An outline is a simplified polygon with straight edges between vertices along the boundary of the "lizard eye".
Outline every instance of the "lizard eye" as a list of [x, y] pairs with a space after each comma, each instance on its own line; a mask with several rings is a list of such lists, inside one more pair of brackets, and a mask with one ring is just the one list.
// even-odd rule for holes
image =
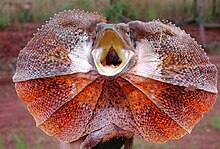
[[96, 36], [99, 30], [100, 30], [100, 26], [98, 26], [95, 31]]
[[129, 30], [126, 32], [127, 36], [130, 36], [131, 35], [131, 31]]

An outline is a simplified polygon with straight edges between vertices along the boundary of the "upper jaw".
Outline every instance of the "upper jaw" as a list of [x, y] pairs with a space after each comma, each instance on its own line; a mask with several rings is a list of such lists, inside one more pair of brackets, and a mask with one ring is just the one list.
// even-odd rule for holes
[[92, 51], [92, 55], [95, 66], [97, 70], [101, 75], [110, 77], [115, 76], [121, 73], [126, 69], [128, 64], [130, 60], [134, 55], [134, 52], [133, 52], [131, 47], [128, 45], [126, 43], [121, 36], [117, 32], [114, 28], [105, 28], [99, 36], [96, 42]]

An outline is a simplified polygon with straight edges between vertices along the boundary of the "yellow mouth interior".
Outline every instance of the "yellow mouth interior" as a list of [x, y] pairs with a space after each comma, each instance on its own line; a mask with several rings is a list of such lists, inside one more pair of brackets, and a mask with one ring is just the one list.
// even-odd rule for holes
[[95, 49], [93, 49], [92, 53], [95, 64], [97, 69], [101, 75], [109, 76], [113, 76], [123, 71], [123, 70], [129, 61], [133, 53], [129, 48], [123, 41], [115, 32], [111, 30], [107, 30], [101, 38], [97, 43], [97, 45]]

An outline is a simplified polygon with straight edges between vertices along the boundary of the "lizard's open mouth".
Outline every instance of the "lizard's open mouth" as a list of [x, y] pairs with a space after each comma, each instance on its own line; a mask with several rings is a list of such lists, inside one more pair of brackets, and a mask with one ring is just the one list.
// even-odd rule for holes
[[102, 58], [104, 59], [100, 59], [101, 64], [104, 66], [108, 65], [106, 66], [111, 66], [111, 64], [113, 68], [115, 65], [115, 67], [119, 66], [122, 62], [122, 61], [118, 55], [118, 54], [112, 46], [108, 51], [106, 56], [104, 57]]
[[131, 52], [131, 49], [122, 38], [121, 36], [117, 34], [117, 33], [114, 29], [110, 28], [106, 28], [102, 33], [99, 38], [96, 42], [93, 50], [92, 53], [93, 58], [96, 68], [101, 75], [110, 76], [114, 76], [119, 73], [123, 71], [126, 67], [131, 58], [134, 54], [132, 50]]

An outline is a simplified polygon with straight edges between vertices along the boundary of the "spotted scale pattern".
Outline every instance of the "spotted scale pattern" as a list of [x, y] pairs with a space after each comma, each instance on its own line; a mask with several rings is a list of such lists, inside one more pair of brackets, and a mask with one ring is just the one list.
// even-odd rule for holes
[[200, 89], [215, 93], [217, 93], [217, 70], [216, 66], [211, 63], [201, 47], [188, 35], [183, 31], [181, 29], [170, 23], [162, 22], [158, 20], [156, 20], [149, 22], [133, 21], [128, 23], [130, 27], [133, 32], [133, 36], [137, 43], [137, 48], [139, 53], [136, 65], [127, 72], [133, 74], [158, 80], [163, 82], [170, 83], [174, 85], [185, 86], [193, 86]]
[[96, 104], [96, 106], [93, 115], [90, 120], [87, 127], [87, 134], [89, 134], [95, 130], [101, 129], [101, 128], [111, 124], [114, 124], [125, 130], [132, 131], [132, 132], [136, 130], [137, 128], [137, 124], [135, 123], [133, 115], [131, 111], [130, 106], [125, 94], [120, 86], [116, 80], [108, 80], [108, 79], [104, 81], [102, 89], [102, 92]]
[[189, 90], [185, 87], [176, 86], [171, 84], [165, 83], [150, 79], [143, 78], [143, 77], [128, 75], [124, 77], [135, 87], [140, 91], [151, 101], [177, 124], [183, 129], [189, 133], [190, 133], [195, 124], [202, 118], [202, 114], [210, 110], [214, 103], [216, 98], [216, 94], [205, 91], [203, 91], [199, 89]]
[[76, 74], [46, 78], [42, 78], [31, 80], [16, 83], [16, 88], [19, 98], [29, 103], [28, 108], [29, 112], [33, 115], [38, 126], [48, 119], [54, 112], [64, 105], [64, 104], [72, 99], [78, 94], [84, 90], [87, 85], [91, 83], [98, 77], [96, 73], [92, 74]]
[[181, 127], [171, 118], [159, 107], [152, 101], [142, 92], [138, 89], [132, 84], [126, 80], [122, 79], [119, 79], [120, 85], [126, 95], [129, 102], [132, 113], [133, 113], [135, 122], [138, 124], [137, 129], [138, 127], [138, 132], [145, 140], [157, 142], [163, 142], [170, 138], [176, 139], [186, 134], [186, 131]]
[[[132, 132], [147, 141], [160, 142], [164, 142], [170, 139], [177, 139], [190, 132], [202, 117], [204, 113], [210, 110], [215, 102], [217, 90], [217, 68], [211, 63], [201, 47], [188, 35], [173, 24], [162, 21], [156, 20], [149, 22], [132, 21], [128, 23], [131, 33], [135, 54], [124, 73], [116, 77], [110, 78], [102, 76], [97, 72], [92, 62], [91, 55], [92, 46], [96, 38], [96, 33], [95, 29], [98, 23], [106, 21], [104, 17], [97, 13], [90, 13], [77, 10], [61, 12], [44, 25], [20, 53], [18, 59], [16, 72], [13, 78], [18, 96], [22, 100], [28, 103], [28, 109], [35, 119], [37, 126], [49, 135], [54, 137], [63, 142], [71, 142], [95, 132], [101, 131], [105, 135], [105, 129], [113, 125], [125, 133]], [[124, 134], [112, 132], [114, 135]], [[109, 135], [108, 129], [105, 136]]]
[[65, 11], [58, 14], [45, 25], [38, 31], [24, 49], [20, 51], [17, 62], [17, 67], [16, 72], [13, 78], [13, 81], [16, 82], [33, 79], [40, 78], [55, 76], [70, 74], [80, 72], [88, 72], [94, 69], [92, 66], [88, 56], [89, 56], [91, 51], [93, 40], [94, 40], [96, 24], [102, 22], [106, 22], [105, 18], [101, 15], [97, 13], [86, 13], [82, 11], [76, 10], [71, 11]]
[[62, 141], [66, 142], [70, 142], [79, 139], [80, 137], [85, 135], [84, 132], [87, 124], [93, 114], [94, 109], [95, 111], [95, 106], [100, 94], [102, 90], [102, 87], [103, 79], [99, 78], [95, 79], [92, 83], [87, 85], [85, 88], [68, 102], [67, 102], [58, 109], [43, 123], [39, 125], [40, 128], [50, 135], [51, 135], [57, 138]]

